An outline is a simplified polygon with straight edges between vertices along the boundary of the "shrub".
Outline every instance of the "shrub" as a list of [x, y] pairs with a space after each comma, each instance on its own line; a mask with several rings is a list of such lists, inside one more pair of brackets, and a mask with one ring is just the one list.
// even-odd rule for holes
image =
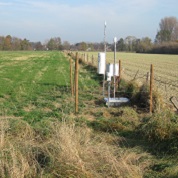
[[126, 91], [127, 97], [128, 97], [132, 100], [139, 91], [139, 87], [137, 83], [134, 81], [132, 81], [128, 83], [126, 87]]
[[142, 122], [138, 128], [139, 133], [145, 138], [151, 142], [158, 144], [163, 147], [170, 150], [174, 150], [173, 149], [178, 151], [178, 116], [177, 116], [173, 113], [170, 111], [163, 111], [165, 112], [157, 113], [156, 113], [151, 116], [147, 118], [144, 118]]
[[[150, 89], [148, 84], [146, 83], [145, 83], [141, 86], [140, 87], [136, 81], [132, 81], [128, 82], [123, 79], [122, 79], [119, 85], [119, 90], [120, 96], [128, 97], [131, 101], [131, 103], [139, 107], [140, 108], [146, 109], [148, 112], [150, 105]], [[157, 89], [153, 90], [153, 111], [156, 112], [161, 111], [162, 108], [164, 108], [164, 104], [163, 99], [160, 93], [156, 90]]]
[[[150, 105], [150, 90], [148, 85], [147, 84], [143, 84], [140, 88], [139, 92], [138, 92], [132, 100], [134, 104], [138, 105], [139, 107], [144, 108], [148, 110]], [[153, 90], [153, 112], [157, 112], [164, 108], [164, 104], [163, 99], [161, 95], [157, 90]]]
[[164, 42], [166, 43], [159, 44], [155, 44], [153, 48], [152, 49], [151, 51], [150, 49], [150, 53], [163, 54], [178, 54], [178, 43], [176, 42]]
[[142, 108], [149, 108], [149, 100], [150, 102], [149, 97], [149, 86], [144, 84], [144, 85], [141, 86], [139, 92], [136, 94], [134, 99], [133, 100], [135, 104]]

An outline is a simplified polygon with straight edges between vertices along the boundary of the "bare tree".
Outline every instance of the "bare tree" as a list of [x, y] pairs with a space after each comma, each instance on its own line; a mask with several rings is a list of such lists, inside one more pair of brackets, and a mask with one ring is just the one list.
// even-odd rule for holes
[[21, 50], [21, 40], [20, 39], [16, 37], [12, 37], [12, 50]]
[[150, 52], [153, 46], [150, 38], [149, 37], [145, 37], [141, 39], [140, 39], [138, 44], [136, 52], [144, 53], [149, 52]]
[[160, 43], [163, 42], [175, 41], [178, 40], [178, 19], [175, 17], [166, 17], [162, 19], [161, 20], [159, 24], [159, 28], [160, 28], [158, 32], [157, 33], [156, 38], [156, 42]]
[[12, 37], [9, 35], [7, 35], [4, 40], [4, 47], [3, 45], [4, 50], [11, 50], [12, 46]]
[[63, 44], [63, 49], [65, 50], [69, 50], [70, 48], [70, 43], [68, 41], [64, 41]]
[[134, 44], [136, 40], [136, 37], [134, 36], [127, 36], [125, 39], [125, 44], [128, 51], [134, 51]]
[[4, 36], [0, 36], [0, 50], [3, 50], [4, 42], [5, 37]]

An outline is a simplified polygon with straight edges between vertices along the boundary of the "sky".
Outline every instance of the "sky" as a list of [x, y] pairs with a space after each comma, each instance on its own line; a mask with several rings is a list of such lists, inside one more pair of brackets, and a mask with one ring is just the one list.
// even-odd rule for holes
[[128, 36], [134, 36], [137, 38], [150, 37], [153, 41], [159, 28], [159, 24], [162, 18], [173, 16], [178, 18], [178, 0], [84, 0], [19, 0], [0, 0], [0, 36], [4, 36], [9, 35], [23, 39], [25, 38], [34, 42], [40, 41], [43, 43], [53, 37], [60, 37], [62, 41], [69, 41], [71, 44], [84, 41], [87, 42], [102, 42], [104, 39], [104, 24], [106, 20], [106, 41], [112, 44], [114, 36], [118, 38], [116, 39], [125, 38]]

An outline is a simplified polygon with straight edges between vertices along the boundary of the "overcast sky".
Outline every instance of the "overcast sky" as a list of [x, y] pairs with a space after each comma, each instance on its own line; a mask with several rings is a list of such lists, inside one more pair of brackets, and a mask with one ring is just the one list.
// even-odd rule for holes
[[113, 42], [113, 37], [122, 38], [129, 36], [134, 36], [138, 38], [146, 37], [147, 36], [154, 40], [158, 29], [160, 20], [165, 17], [173, 16], [178, 18], [178, 0], [0, 0], [0, 35], [5, 36], [9, 34], [19, 38], [26, 38], [31, 41], [35, 42], [39, 41], [43, 42], [52, 37], [61, 37], [62, 41], [66, 40], [73, 43], [84, 41], [91, 42], [99, 42], [103, 41], [104, 31], [104, 22], [107, 21], [107, 29], [106, 38], [108, 42]]

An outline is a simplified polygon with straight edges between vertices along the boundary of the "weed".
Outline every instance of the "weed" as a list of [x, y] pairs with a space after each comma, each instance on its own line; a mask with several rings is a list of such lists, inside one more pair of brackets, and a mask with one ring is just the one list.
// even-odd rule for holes
[[139, 120], [138, 115], [132, 108], [126, 107], [124, 108], [118, 109], [117, 111], [113, 111], [112, 110], [111, 115], [115, 117], [112, 117], [108, 118], [104, 117], [104, 113], [102, 112], [97, 112], [95, 115], [97, 118], [88, 125], [92, 126], [95, 130], [100, 130], [100, 131], [116, 133], [120, 135], [123, 135], [132, 133], [139, 124]]
[[[149, 110], [150, 102], [150, 93], [149, 89], [150, 90], [148, 85], [147, 84], [143, 84], [139, 89], [138, 85], [134, 84], [130, 84], [129, 87], [132, 92], [131, 92], [132, 94], [131, 99], [132, 103], [136, 105], [140, 108], [146, 109], [147, 111]], [[164, 107], [163, 97], [161, 95], [158, 91], [159, 90], [153, 90], [153, 112], [160, 112]]]
[[165, 111], [161, 113], [156, 113], [152, 116], [147, 118], [144, 118], [141, 125], [139, 127], [139, 131], [145, 138], [159, 146], [159, 150], [161, 150], [165, 152], [172, 151], [178, 151], [177, 139], [178, 129], [177, 131], [178, 123], [178, 118], [175, 114], [170, 111]]
[[131, 101], [134, 99], [135, 95], [139, 92], [139, 88], [138, 84], [134, 81], [130, 81], [132, 82], [128, 82], [126, 86], [125, 92], [127, 97], [131, 99]]

